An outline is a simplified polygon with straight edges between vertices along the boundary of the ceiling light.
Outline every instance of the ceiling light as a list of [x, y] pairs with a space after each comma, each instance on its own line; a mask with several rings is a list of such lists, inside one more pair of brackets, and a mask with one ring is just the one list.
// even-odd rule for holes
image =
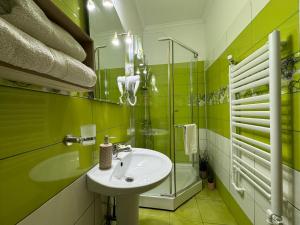
[[115, 6], [114, 5], [113, 0], [103, 0], [102, 2], [103, 6], [107, 8], [111, 8]]
[[88, 0], [87, 4], [87, 8], [89, 11], [93, 11], [95, 8], [95, 4], [92, 0]]
[[120, 44], [120, 43], [117, 32], [115, 32], [112, 42], [113, 45], [115, 46], [119, 46]]
[[126, 44], [128, 44], [128, 45], [132, 43], [132, 36], [130, 32], [128, 30], [128, 32], [125, 39]]

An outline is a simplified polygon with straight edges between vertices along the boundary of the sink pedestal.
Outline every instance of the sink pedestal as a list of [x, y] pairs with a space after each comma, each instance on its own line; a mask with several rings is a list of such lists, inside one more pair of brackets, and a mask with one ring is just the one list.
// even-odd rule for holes
[[116, 213], [117, 225], [138, 225], [139, 223], [139, 195], [135, 194], [131, 194], [133, 195], [122, 195], [116, 196]]

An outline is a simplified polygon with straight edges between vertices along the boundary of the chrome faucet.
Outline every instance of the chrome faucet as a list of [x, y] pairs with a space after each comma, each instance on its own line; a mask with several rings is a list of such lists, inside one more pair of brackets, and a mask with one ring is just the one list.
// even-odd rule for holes
[[121, 152], [131, 152], [132, 150], [132, 149], [131, 145], [117, 144], [113, 144], [113, 154], [115, 157], [116, 158], [118, 157], [118, 153]]

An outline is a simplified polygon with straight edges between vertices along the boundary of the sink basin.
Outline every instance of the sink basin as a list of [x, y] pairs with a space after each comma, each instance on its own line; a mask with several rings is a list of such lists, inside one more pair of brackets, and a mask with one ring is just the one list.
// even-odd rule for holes
[[139, 194], [150, 190], [162, 182], [167, 178], [172, 168], [172, 163], [168, 157], [158, 152], [147, 149], [133, 148], [132, 152], [122, 152], [118, 154], [118, 159], [113, 159], [112, 166], [109, 170], [100, 170], [98, 165], [89, 171], [87, 175], [87, 181], [89, 190], [95, 192], [102, 194], [113, 196], [125, 194]]
[[87, 173], [87, 185], [89, 190], [107, 196], [116, 196], [117, 206], [117, 221], [118, 225], [138, 225], [138, 208], [139, 194], [147, 191], [162, 183], [169, 175], [172, 169], [172, 163], [170, 159], [161, 153], [152, 150], [139, 148], [133, 148], [132, 152], [120, 152], [117, 159], [113, 159], [111, 168], [107, 170], [100, 170], [98, 164]]

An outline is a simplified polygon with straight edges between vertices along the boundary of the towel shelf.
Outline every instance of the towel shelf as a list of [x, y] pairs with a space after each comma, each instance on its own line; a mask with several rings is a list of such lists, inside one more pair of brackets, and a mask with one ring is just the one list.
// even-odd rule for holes
[[[76, 84], [45, 74], [11, 65], [4, 62], [0, 62], [0, 78], [10, 81], [14, 81], [22, 83], [31, 84], [49, 88], [54, 89], [60, 91], [64, 91], [71, 92], [69, 91], [84, 92], [90, 92], [95, 89], [92, 87], [87, 87]], [[71, 34], [75, 39], [83, 48], [87, 54], [85, 61], [82, 63], [94, 70], [94, 58], [93, 41], [88, 34], [79, 27], [66, 15], [50, 0], [33, 0], [43, 11], [48, 18]], [[6, 85], [6, 82], [5, 82], [0, 84], [2, 85]]]
[[0, 62], [0, 78], [24, 83], [32, 84], [42, 86], [46, 86], [57, 90], [70, 91], [87, 92], [92, 91], [92, 88], [89, 88], [73, 84], [69, 82], [58, 79], [48, 75], [29, 70], [20, 68], [3, 62]]

